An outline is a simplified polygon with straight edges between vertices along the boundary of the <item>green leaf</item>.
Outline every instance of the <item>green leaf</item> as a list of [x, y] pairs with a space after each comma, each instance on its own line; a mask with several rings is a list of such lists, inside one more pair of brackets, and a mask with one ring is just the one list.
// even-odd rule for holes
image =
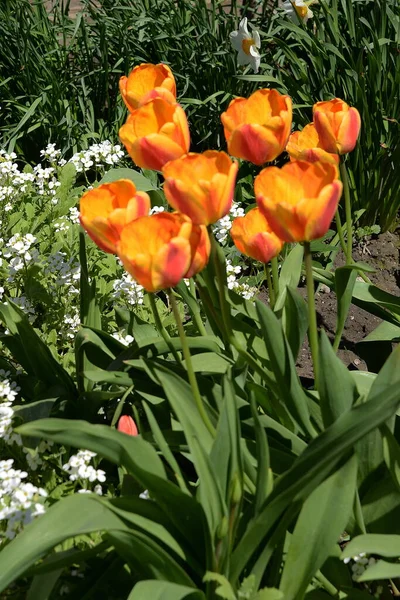
[[335, 290], [337, 298], [337, 315], [335, 339], [335, 348], [337, 348], [343, 332], [345, 323], [352, 299], [352, 295], [358, 272], [357, 270], [351, 266], [338, 267], [335, 272]]
[[302, 270], [303, 256], [303, 248], [301, 244], [296, 244], [286, 257], [282, 265], [282, 266], [279, 278], [279, 286], [280, 292], [275, 304], [275, 311], [278, 311], [282, 309], [285, 303], [286, 295], [288, 287], [296, 289], [300, 280]]
[[63, 569], [59, 569], [51, 572], [38, 575], [35, 576], [30, 587], [27, 595], [25, 600], [48, 600], [58, 580], [63, 572]]
[[45, 514], [31, 523], [13, 540], [2, 550], [0, 560], [0, 592], [7, 588], [10, 583], [18, 578], [31, 566], [61, 542], [75, 536], [98, 531], [127, 528], [122, 521], [109, 509], [104, 501], [100, 501], [95, 495], [75, 494], [59, 501], [47, 510]]
[[56, 396], [67, 398], [74, 398], [78, 394], [71, 377], [54, 358], [47, 346], [36, 333], [21, 309], [8, 299], [6, 303], [0, 303], [0, 317], [11, 334], [2, 337], [2, 343], [9, 348], [15, 359], [30, 375], [34, 375], [39, 381], [46, 383], [50, 387], [47, 391], [49, 397]]
[[160, 478], [166, 478], [164, 467], [154, 448], [139, 436], [129, 436], [107, 426], [103, 425], [93, 425], [85, 421], [58, 419], [45, 419], [25, 424], [17, 429], [20, 434], [52, 440], [60, 443], [91, 450], [106, 458], [119, 466], [123, 466], [146, 487], [149, 476], [156, 476]]
[[278, 319], [271, 309], [259, 301], [256, 301], [256, 308], [259, 318], [264, 341], [270, 358], [271, 368], [274, 374], [281, 398], [283, 399], [297, 425], [302, 429], [303, 433], [307, 432], [313, 437], [315, 432], [310, 420], [307, 399], [299, 380], [292, 355]]
[[196, 590], [187, 586], [178, 585], [174, 583], [163, 581], [141, 581], [135, 585], [127, 600], [149, 600], [150, 598], [153, 600], [205, 600], [205, 596], [200, 590]]
[[217, 354], [209, 352], [196, 354], [191, 357], [192, 365], [195, 372], [199, 372], [203, 374], [221, 374], [226, 373], [229, 368], [232, 364], [232, 361], [228, 358], [221, 354]]
[[390, 563], [386, 561], [381, 560], [376, 563], [370, 566], [365, 570], [363, 574], [359, 577], [357, 581], [361, 582], [381, 580], [394, 579], [400, 577], [400, 563]]
[[331, 424], [342, 414], [350, 410], [358, 395], [356, 386], [349, 372], [341, 361], [336, 355], [324, 331], [321, 331], [319, 350], [320, 372], [320, 387], [319, 391], [321, 411], [325, 427], [327, 427]]
[[281, 519], [283, 514], [293, 502], [306, 498], [310, 493], [328, 477], [335, 466], [354, 444], [375, 428], [379, 426], [393, 415], [400, 403], [400, 392], [398, 384], [393, 384], [380, 393], [369, 398], [368, 402], [362, 404], [341, 415], [332, 425], [312, 441], [304, 452], [284, 474], [277, 481], [273, 491], [267, 499], [265, 506], [261, 511], [249, 524], [232, 555], [231, 570], [231, 578], [239, 578], [241, 572], [261, 543], [267, 538], [275, 524]]
[[384, 460], [395, 484], [400, 492], [400, 447], [395, 437], [385, 423], [381, 428], [381, 432], [383, 445], [383, 454]]
[[268, 442], [264, 428], [261, 424], [255, 401], [252, 398], [251, 405], [251, 409], [254, 423], [254, 427], [256, 439], [257, 461], [257, 475], [256, 492], [254, 504], [254, 510], [255, 514], [259, 513], [262, 506], [271, 490], [273, 484], [272, 477], [272, 471], [270, 468], [270, 460]]
[[283, 593], [279, 590], [275, 588], [264, 588], [258, 592], [254, 597], [254, 600], [285, 600], [284, 597]]
[[380, 534], [364, 534], [353, 538], [345, 547], [342, 553], [342, 558], [350, 558], [362, 553], [371, 554], [375, 554], [386, 557], [400, 557], [400, 535]]
[[215, 582], [219, 584], [215, 591], [216, 595], [225, 599], [226, 600], [236, 600], [236, 596], [227, 578], [223, 574], [207, 571], [203, 579], [203, 582]]
[[297, 360], [298, 354], [303, 343], [308, 327], [308, 310], [305, 302], [296, 289], [287, 286], [287, 292], [282, 321], [283, 321], [283, 326], [294, 360]]
[[355, 455], [337, 470], [313, 491], [305, 502], [298, 518], [290, 543], [281, 579], [280, 588], [283, 593], [285, 600], [291, 600], [302, 597], [316, 572], [321, 568], [346, 526], [352, 511], [356, 488], [357, 466], [357, 460]]
[[137, 190], [146, 192], [151, 191], [156, 189], [152, 182], [141, 174], [136, 171], [132, 169], [126, 168], [118, 168], [116, 169], [110, 169], [104, 176], [100, 182], [100, 184], [106, 183], [110, 183], [116, 181], [120, 179], [128, 179], [132, 181], [135, 185]]

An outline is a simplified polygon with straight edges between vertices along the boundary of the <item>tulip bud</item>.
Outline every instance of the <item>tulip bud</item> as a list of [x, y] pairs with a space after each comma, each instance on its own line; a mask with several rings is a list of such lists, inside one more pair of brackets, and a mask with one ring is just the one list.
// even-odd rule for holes
[[230, 233], [235, 245], [240, 252], [256, 260], [266, 263], [279, 254], [283, 245], [283, 241], [273, 233], [267, 220], [258, 207], [248, 211], [244, 217], [236, 217], [233, 222]]
[[178, 211], [190, 217], [194, 223], [208, 225], [217, 221], [228, 213], [232, 205], [236, 176], [238, 168], [236, 163], [232, 161], [225, 152], [207, 151], [202, 154], [190, 153], [165, 165], [162, 172], [165, 178], [164, 190], [168, 203]]
[[313, 108], [313, 116], [315, 127], [318, 133], [321, 148], [328, 152], [342, 154], [348, 153], [354, 149], [358, 138], [361, 126], [361, 120], [360, 115], [357, 109], [348, 105], [340, 99], [334, 98], [333, 100], [316, 103]]
[[339, 161], [339, 156], [335, 153], [326, 152], [321, 146], [319, 137], [316, 129], [314, 123], [310, 123], [304, 127], [301, 131], [296, 131], [290, 135], [286, 148], [291, 160], [304, 160], [308, 162], [317, 162], [315, 161], [328, 162], [338, 165]]
[[134, 162], [140, 167], [149, 169], [160, 170], [169, 161], [180, 157], [189, 151], [190, 141], [189, 129], [185, 113], [178, 104], [171, 104], [163, 98], [155, 98], [140, 107], [129, 115], [125, 124], [120, 128], [119, 133], [120, 138]]
[[116, 253], [121, 231], [124, 225], [137, 218], [148, 214], [151, 206], [150, 199], [147, 193], [138, 191], [131, 180], [122, 179], [110, 183], [106, 183], [86, 192], [80, 200], [80, 222], [82, 226], [97, 245], [103, 250], [110, 253]]
[[297, 242], [310, 241], [321, 237], [326, 234], [337, 208], [342, 191], [342, 184], [338, 179], [338, 170], [336, 165], [320, 162], [310, 163], [302, 161], [293, 161], [285, 165], [280, 169], [276, 167], [269, 167], [261, 171], [255, 180], [255, 193], [258, 206], [268, 221], [273, 232], [285, 242]]
[[224, 127], [224, 132], [228, 145], [228, 150], [231, 155], [247, 160], [257, 165], [261, 165], [274, 159], [282, 153], [285, 148], [291, 130], [292, 116], [292, 102], [290, 97], [272, 89], [262, 89], [253, 93], [248, 99], [242, 98], [236, 98], [230, 104], [226, 112], [220, 116]]
[[122, 98], [129, 111], [132, 112], [150, 100], [160, 96], [172, 104], [176, 102], [176, 86], [174, 77], [169, 67], [164, 64], [151, 64], [145, 63], [135, 67], [131, 72], [128, 77], [124, 76], [120, 78], [119, 85]]
[[136, 425], [132, 417], [127, 415], [122, 415], [124, 416], [121, 416], [118, 423], [118, 428], [117, 426], [118, 431], [122, 432], [128, 435], [135, 436], [139, 435], [138, 434], [138, 430]]
[[125, 227], [121, 233], [119, 248], [119, 256], [128, 272], [148, 291], [152, 292], [174, 286], [183, 278], [190, 277], [204, 268], [208, 261], [210, 250], [210, 241], [205, 226], [194, 225], [190, 219], [184, 215], [177, 213], [159, 213], [154, 215], [138, 219]]

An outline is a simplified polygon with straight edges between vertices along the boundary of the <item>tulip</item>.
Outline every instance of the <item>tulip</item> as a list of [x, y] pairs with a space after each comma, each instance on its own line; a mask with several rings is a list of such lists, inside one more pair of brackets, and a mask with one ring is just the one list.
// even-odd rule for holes
[[309, 241], [322, 237], [327, 232], [338, 205], [342, 190], [342, 183], [337, 179], [338, 175], [337, 167], [333, 164], [320, 162], [310, 163], [303, 161], [293, 161], [285, 165], [280, 169], [276, 167], [270, 167], [263, 170], [255, 179], [255, 193], [258, 206], [267, 219], [273, 232], [286, 242], [298, 242]]
[[279, 254], [283, 246], [283, 242], [278, 236], [273, 233], [267, 220], [259, 208], [254, 208], [247, 213], [244, 217], [236, 217], [233, 222], [230, 233], [235, 245], [240, 252], [256, 260], [266, 263]]
[[165, 165], [162, 171], [165, 178], [164, 189], [165, 195], [170, 205], [178, 211], [187, 215], [196, 224], [208, 225], [215, 222], [228, 213], [231, 207], [234, 194], [235, 181], [238, 167], [225, 152], [207, 151], [202, 154], [190, 153]]
[[189, 130], [186, 116], [182, 108], [177, 104], [172, 104], [161, 98], [154, 98], [129, 115], [127, 121], [119, 130], [119, 135], [133, 161], [140, 167], [149, 169], [160, 170], [168, 161], [176, 159], [188, 152], [190, 144]]
[[160, 96], [172, 104], [176, 103], [176, 85], [174, 77], [169, 67], [164, 64], [153, 65], [153, 64], [144, 63], [135, 67], [131, 72], [128, 77], [124, 76], [120, 78], [119, 85], [122, 98], [129, 111], [132, 112], [150, 100]]
[[361, 124], [360, 114], [356, 108], [350, 107], [340, 99], [336, 98], [332, 100], [316, 103], [313, 107], [313, 116], [315, 127], [318, 133], [321, 147], [328, 152], [340, 154], [344, 154], [353, 150], [356, 144], [359, 135]]
[[221, 115], [225, 135], [228, 145], [229, 154], [247, 160], [257, 165], [261, 165], [275, 159], [285, 148], [290, 133], [292, 117], [292, 102], [290, 97], [272, 89], [261, 89], [252, 94], [248, 99], [242, 98], [236, 98], [230, 104], [226, 112]]
[[124, 227], [121, 234], [118, 254], [126, 269], [147, 291], [152, 292], [175, 286], [181, 279], [190, 277], [202, 270], [208, 262], [210, 251], [210, 241], [205, 226], [194, 225], [188, 217], [179, 213], [159, 213], [151, 216], [142, 217]]
[[339, 161], [339, 158], [337, 154], [329, 153], [322, 149], [317, 131], [313, 123], [310, 123], [304, 127], [301, 131], [296, 131], [290, 135], [286, 148], [291, 160], [304, 160], [308, 162], [314, 162], [318, 161], [325, 162], [329, 162], [337, 165]]
[[126, 415], [122, 416], [121, 416], [118, 423], [118, 428], [117, 426], [118, 431], [122, 432], [128, 435], [135, 436], [139, 435], [138, 434], [138, 430], [136, 425], [134, 421], [131, 416]]
[[86, 192], [80, 200], [80, 223], [95, 243], [103, 250], [110, 253], [116, 253], [121, 231], [126, 224], [149, 213], [151, 204], [148, 194], [137, 190], [133, 182], [127, 179], [122, 179], [110, 183], [106, 183]]

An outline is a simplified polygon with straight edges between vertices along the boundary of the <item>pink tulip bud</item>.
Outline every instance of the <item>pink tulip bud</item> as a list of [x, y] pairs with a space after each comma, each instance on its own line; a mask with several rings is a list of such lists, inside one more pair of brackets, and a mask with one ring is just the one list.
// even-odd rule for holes
[[138, 434], [138, 430], [133, 418], [127, 415], [123, 415], [119, 420], [117, 430], [131, 436], [137, 436]]

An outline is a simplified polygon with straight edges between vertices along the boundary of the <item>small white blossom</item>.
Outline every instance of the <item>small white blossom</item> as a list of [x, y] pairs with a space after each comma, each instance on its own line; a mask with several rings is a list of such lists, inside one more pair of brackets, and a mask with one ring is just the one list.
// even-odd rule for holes
[[[75, 455], [71, 456], [68, 462], [61, 467], [69, 474], [69, 479], [72, 481], [87, 481], [91, 483], [97, 481], [101, 483], [106, 481], [105, 472], [100, 469], [93, 469], [95, 468], [88, 463], [97, 455], [95, 453], [85, 450], [81, 450]], [[86, 493], [80, 490], [79, 493]]]
[[124, 332], [114, 332], [112, 335], [115, 339], [126, 346], [128, 346], [134, 341], [134, 337], [133, 336], [129, 334], [125, 334]]
[[40, 155], [47, 160], [52, 163], [56, 161], [57, 158], [61, 155], [61, 151], [60, 150], [55, 148], [55, 144], [53, 143], [49, 143], [46, 148], [46, 149], [40, 151]]
[[248, 30], [247, 19], [245, 16], [240, 22], [238, 30], [231, 33], [230, 38], [233, 48], [238, 51], [238, 65], [251, 65], [255, 73], [258, 73], [261, 57], [258, 50], [261, 46], [260, 36], [257, 30], [253, 28], [251, 34]]
[[133, 279], [130, 274], [124, 273], [121, 278], [114, 281], [113, 285], [115, 297], [124, 301], [130, 306], [134, 306], [143, 304], [144, 298], [144, 288]]

